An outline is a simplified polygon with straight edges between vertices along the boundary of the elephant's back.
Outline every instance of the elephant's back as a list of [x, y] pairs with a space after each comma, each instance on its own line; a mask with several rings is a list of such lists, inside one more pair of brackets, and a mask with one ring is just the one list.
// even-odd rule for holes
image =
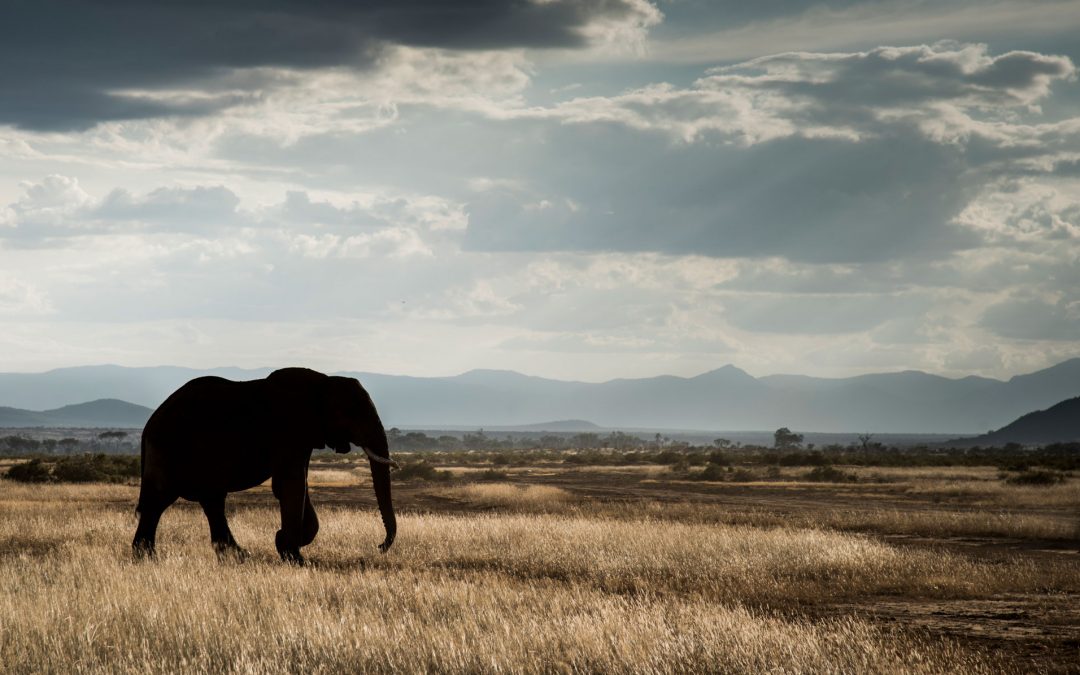
[[186, 445], [193, 441], [204, 443], [209, 440], [227, 441], [240, 434], [251, 433], [251, 426], [269, 415], [269, 402], [265, 393], [266, 380], [238, 382], [215, 376], [205, 376], [191, 380], [172, 393], [153, 413], [145, 426], [143, 436], [160, 448], [176, 445]]

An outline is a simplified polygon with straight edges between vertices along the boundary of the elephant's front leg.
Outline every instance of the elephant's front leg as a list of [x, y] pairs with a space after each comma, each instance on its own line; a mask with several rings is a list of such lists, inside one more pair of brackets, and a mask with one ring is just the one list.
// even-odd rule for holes
[[280, 501], [281, 527], [276, 534], [275, 543], [282, 560], [302, 565], [304, 561], [299, 548], [305, 543], [304, 538], [305, 508], [307, 501], [306, 471], [290, 472], [275, 473], [272, 479], [272, 490], [275, 497]]

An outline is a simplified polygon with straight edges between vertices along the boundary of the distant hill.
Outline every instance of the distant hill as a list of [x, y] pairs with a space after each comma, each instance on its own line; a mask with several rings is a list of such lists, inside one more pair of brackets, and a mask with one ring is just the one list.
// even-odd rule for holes
[[[361, 372], [339, 373], [358, 377], [372, 395], [387, 426], [446, 429], [538, 426], [536, 420], [583, 420], [607, 429], [689, 429], [727, 431], [773, 430], [784, 426], [798, 432], [920, 433], [949, 435], [976, 434], [1000, 427], [1026, 413], [1080, 395], [1080, 358], [1004, 381], [978, 377], [952, 379], [916, 371], [873, 374], [847, 378], [820, 378], [796, 375], [752, 376], [731, 364], [693, 377], [664, 376], [593, 383], [554, 380], [507, 371], [475, 370], [451, 377], [410, 377]], [[144, 368], [91, 366], [36, 373], [0, 373], [0, 406], [46, 411], [70, 404], [102, 398], [118, 399], [153, 408], [188, 379], [209, 374], [240, 380], [264, 377], [272, 368], [250, 369], [226, 368], [203, 370], [165, 366]]]
[[7, 407], [0, 408], [0, 427], [75, 427], [140, 428], [144, 426], [153, 410], [146, 407], [114, 399], [101, 399], [85, 403], [64, 406], [56, 409], [41, 411], [33, 411]]
[[506, 426], [488, 426], [487, 431], [507, 431], [530, 432], [544, 431], [555, 432], [600, 432], [603, 428], [587, 420], [571, 419], [529, 424]]
[[1076, 397], [1061, 402], [1047, 409], [1032, 412], [997, 430], [980, 436], [952, 441], [950, 445], [979, 446], [1001, 446], [1007, 443], [1017, 443], [1025, 445], [1040, 445], [1061, 442], [1080, 441], [1080, 397]]

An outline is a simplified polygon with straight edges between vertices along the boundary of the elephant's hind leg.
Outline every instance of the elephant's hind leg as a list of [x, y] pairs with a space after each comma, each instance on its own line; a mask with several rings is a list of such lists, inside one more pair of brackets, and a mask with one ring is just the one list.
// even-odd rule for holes
[[210, 530], [211, 542], [219, 557], [225, 557], [230, 552], [242, 559], [246, 552], [238, 545], [229, 528], [225, 512], [225, 492], [201, 498], [199, 502], [207, 518]]
[[305, 505], [303, 514], [302, 531], [299, 545], [302, 547], [311, 543], [315, 538], [319, 529], [319, 522], [315, 511], [310, 500], [310, 496], [309, 492], [305, 491]]
[[178, 497], [158, 494], [144, 487], [140, 493], [138, 510], [139, 514], [139, 523], [132, 544], [133, 552], [136, 558], [143, 558], [154, 557], [156, 549], [155, 545], [156, 533], [160, 518], [165, 509], [175, 501]]

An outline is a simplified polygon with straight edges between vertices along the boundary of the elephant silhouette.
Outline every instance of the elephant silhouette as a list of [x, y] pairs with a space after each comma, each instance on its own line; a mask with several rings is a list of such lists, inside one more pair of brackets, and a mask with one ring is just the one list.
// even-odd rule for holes
[[378, 549], [388, 551], [396, 536], [396, 521], [391, 497], [390, 468], [397, 465], [390, 459], [386, 433], [370, 396], [355, 378], [326, 375], [306, 368], [286, 368], [254, 381], [234, 381], [212, 376], [197, 378], [181, 386], [156, 409], [144, 427], [141, 450], [141, 484], [137, 510], [139, 521], [132, 545], [136, 557], [154, 556], [157, 525], [163, 512], [179, 498], [200, 503], [208, 521], [212, 545], [220, 556], [230, 552], [243, 556], [244, 552], [233, 537], [225, 515], [226, 494], [247, 489], [271, 479], [272, 492], [280, 504], [281, 525], [274, 540], [282, 560], [303, 565], [300, 549], [313, 541], [320, 526], [308, 491], [307, 476], [312, 450], [329, 447], [342, 454], [350, 451], [352, 443], [361, 447], [369, 459], [375, 494], [385, 530], [385, 539]]

